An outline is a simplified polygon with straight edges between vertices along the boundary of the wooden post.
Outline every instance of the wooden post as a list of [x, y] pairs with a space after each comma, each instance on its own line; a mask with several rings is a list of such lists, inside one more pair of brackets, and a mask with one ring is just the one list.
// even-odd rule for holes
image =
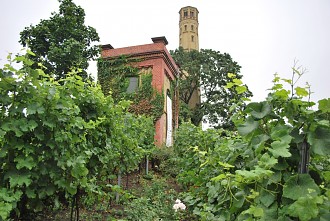
[[148, 156], [146, 156], [146, 175], [148, 175], [148, 169], [149, 163]]
[[[119, 169], [118, 178], [118, 183], [117, 183], [120, 188], [121, 184], [121, 172]], [[116, 192], [116, 203], [120, 202], [119, 201], [119, 194], [120, 193]]]
[[302, 174], [307, 173], [308, 173], [309, 157], [310, 159], [309, 152], [309, 145], [305, 138], [301, 146], [300, 156], [301, 156], [299, 164], [299, 170], [298, 172]]

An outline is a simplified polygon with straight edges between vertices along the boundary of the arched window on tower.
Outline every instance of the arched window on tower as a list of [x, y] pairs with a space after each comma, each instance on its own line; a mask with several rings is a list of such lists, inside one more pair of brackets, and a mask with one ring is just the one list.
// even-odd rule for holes
[[194, 12], [192, 11], [190, 11], [190, 17], [193, 18], [194, 16]]
[[183, 16], [184, 14], [184, 18], [188, 17], [188, 11], [184, 11]]
[[185, 31], [187, 31], [187, 25], [184, 26]]
[[194, 25], [191, 25], [191, 31], [194, 31]]
[[192, 34], [191, 38], [191, 41], [194, 42], [194, 36]]

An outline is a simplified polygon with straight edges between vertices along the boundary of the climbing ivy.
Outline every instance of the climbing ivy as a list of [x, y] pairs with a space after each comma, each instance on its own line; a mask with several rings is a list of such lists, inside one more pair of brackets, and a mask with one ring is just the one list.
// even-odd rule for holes
[[[155, 121], [160, 118], [163, 113], [164, 101], [164, 94], [157, 91], [152, 87], [152, 73], [140, 73], [140, 70], [138, 68], [134, 67], [134, 63], [139, 61], [135, 59], [130, 59], [123, 56], [118, 58], [109, 60], [102, 59], [102, 58], [98, 60], [98, 78], [103, 91], [107, 95], [111, 94], [116, 103], [122, 100], [128, 100], [132, 102], [129, 108], [129, 111], [137, 115], [143, 114], [147, 116], [151, 116]], [[129, 81], [128, 77], [135, 77], [133, 76], [139, 77], [140, 84], [138, 88], [135, 92], [131, 93], [127, 93], [127, 89], [129, 85]]]

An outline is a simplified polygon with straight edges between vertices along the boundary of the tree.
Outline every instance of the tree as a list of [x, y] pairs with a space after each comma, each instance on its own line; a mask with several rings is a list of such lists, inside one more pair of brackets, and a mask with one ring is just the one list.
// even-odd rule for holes
[[59, 13], [52, 12], [52, 17], [45, 20], [41, 20], [39, 24], [26, 27], [20, 34], [20, 42], [24, 47], [27, 46], [37, 56], [31, 56], [30, 59], [46, 67], [46, 73], [55, 75], [56, 79], [64, 78], [65, 74], [69, 72], [72, 67], [82, 69], [79, 74], [85, 79], [87, 76], [86, 70], [88, 66], [88, 60], [96, 58], [98, 56], [99, 52], [98, 46], [92, 44], [94, 42], [99, 41], [99, 36], [94, 28], [84, 24], [85, 20], [85, 14], [84, 9], [76, 5], [70, 0], [60, 0]]
[[[235, 74], [236, 81], [240, 81], [242, 77], [239, 73], [241, 67], [234, 61], [232, 59], [230, 55], [226, 53], [222, 54], [218, 51], [215, 51], [211, 49], [201, 49], [201, 51], [194, 50], [190, 51], [186, 51], [182, 48], [180, 48], [170, 52], [174, 59], [179, 65], [181, 69], [181, 73], [185, 73], [179, 84], [181, 105], [180, 114], [181, 119], [191, 119], [192, 123], [196, 125], [200, 124], [204, 118], [205, 121], [216, 127], [230, 128], [232, 125], [230, 118], [234, 112], [242, 109], [244, 105], [241, 106], [237, 105], [232, 114], [230, 109], [235, 102], [234, 98], [250, 97], [252, 94], [245, 85], [239, 87], [243, 90], [237, 90], [233, 91], [226, 88], [228, 82], [232, 81], [232, 76], [229, 74]], [[192, 108], [188, 107], [194, 92], [200, 88], [202, 91], [202, 96], [201, 103]]]

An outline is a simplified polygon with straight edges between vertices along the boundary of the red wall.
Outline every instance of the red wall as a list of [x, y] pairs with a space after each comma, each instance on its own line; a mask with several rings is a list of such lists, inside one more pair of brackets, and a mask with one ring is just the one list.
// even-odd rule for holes
[[[163, 89], [165, 77], [165, 69], [168, 74], [168, 78], [172, 81], [178, 76], [178, 68], [166, 48], [165, 44], [161, 42], [157, 42], [157, 43], [142, 45], [128, 47], [115, 49], [107, 48], [103, 48], [101, 55], [104, 58], [111, 58], [119, 56], [124, 55], [135, 58], [141, 58], [142, 61], [136, 63], [136, 67], [152, 67], [152, 76], [153, 74], [152, 83], [153, 87], [159, 92], [163, 92]], [[166, 138], [164, 134], [164, 130], [166, 130], [166, 115], [164, 114], [158, 119], [155, 125], [156, 134], [155, 135], [155, 144], [160, 147], [165, 141]], [[177, 117], [173, 115], [173, 119], [177, 119]]]

